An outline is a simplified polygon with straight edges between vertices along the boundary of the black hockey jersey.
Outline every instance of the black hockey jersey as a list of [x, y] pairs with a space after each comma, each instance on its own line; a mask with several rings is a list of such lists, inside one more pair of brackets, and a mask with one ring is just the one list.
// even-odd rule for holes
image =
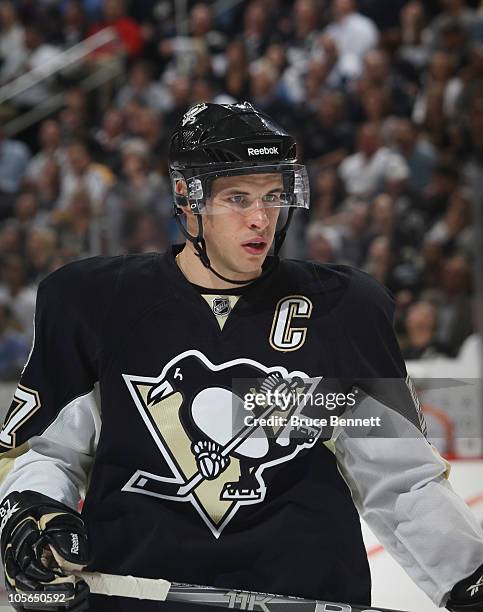
[[[393, 302], [388, 292], [369, 276], [350, 267], [272, 260], [272, 272], [243, 291], [233, 308], [222, 294], [210, 303], [183, 277], [174, 260], [174, 252], [89, 259], [72, 263], [50, 275], [38, 287], [34, 345], [0, 436], [1, 448], [10, 464], [0, 491], [2, 496], [13, 490], [34, 489], [76, 507], [81, 489], [86, 488], [83, 514], [88, 526], [93, 556], [91, 570], [356, 603], [370, 604], [370, 576], [355, 502], [362, 511], [368, 494], [353, 465], [363, 465], [368, 475], [375, 458], [354, 462], [348, 446], [337, 454], [320, 432], [299, 440], [268, 434], [265, 428], [237, 423], [232, 411], [241, 394], [233, 394], [234, 381], [252, 391], [267, 378], [282, 377], [291, 380], [318, 377], [336, 379], [406, 378], [406, 372], [392, 328]], [[91, 611], [185, 609], [180, 605], [137, 602], [92, 596]], [[440, 481], [447, 466], [421, 441], [422, 459], [415, 454], [400, 459], [402, 472], [415, 460], [431, 467], [423, 477]], [[417, 405], [410, 402], [409, 419], [419, 424]], [[221, 313], [226, 319], [222, 329], [216, 319]], [[391, 540], [389, 523], [381, 528]], [[430, 586], [435, 592], [449, 585]]]

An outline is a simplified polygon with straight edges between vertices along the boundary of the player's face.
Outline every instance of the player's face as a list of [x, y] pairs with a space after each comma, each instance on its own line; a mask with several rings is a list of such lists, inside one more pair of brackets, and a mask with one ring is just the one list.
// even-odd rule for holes
[[211, 193], [203, 219], [204, 230], [208, 253], [213, 266], [216, 270], [230, 278], [236, 277], [242, 279], [260, 272], [261, 266], [273, 241], [280, 209], [277, 204], [283, 191], [283, 182], [280, 174], [253, 174], [251, 175], [220, 177], [213, 182]]

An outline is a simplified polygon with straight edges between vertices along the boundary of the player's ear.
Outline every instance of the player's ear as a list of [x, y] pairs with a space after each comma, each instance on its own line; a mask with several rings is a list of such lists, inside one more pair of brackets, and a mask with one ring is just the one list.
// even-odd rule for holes
[[180, 214], [184, 215], [186, 227], [189, 233], [196, 235], [197, 231], [198, 225], [195, 215], [189, 205], [187, 196], [188, 188], [185, 179], [179, 178], [174, 181], [174, 195], [177, 208]]
[[174, 195], [176, 204], [187, 217], [194, 216], [189, 206], [187, 197], [188, 191], [187, 185], [185, 180], [181, 178], [177, 178], [174, 182]]

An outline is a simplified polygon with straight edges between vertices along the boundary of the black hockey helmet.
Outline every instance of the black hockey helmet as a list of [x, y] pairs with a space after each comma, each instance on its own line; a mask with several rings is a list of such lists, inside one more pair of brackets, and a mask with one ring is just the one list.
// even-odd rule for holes
[[[212, 184], [215, 179], [223, 176], [242, 175], [258, 173], [280, 173], [283, 179], [283, 192], [272, 205], [287, 209], [287, 215], [275, 235], [274, 250], [276, 255], [282, 245], [295, 208], [309, 208], [309, 186], [305, 166], [297, 163], [295, 139], [263, 112], [256, 109], [248, 102], [232, 104], [201, 103], [189, 108], [175, 129], [170, 142], [169, 163], [174, 199], [175, 216], [185, 237], [192, 242], [205, 267], [211, 268], [203, 236], [202, 215], [210, 213], [209, 202]], [[188, 206], [198, 217], [198, 237], [191, 236], [179, 219], [183, 206]], [[176, 187], [179, 180], [186, 184], [187, 195], [181, 195]]]

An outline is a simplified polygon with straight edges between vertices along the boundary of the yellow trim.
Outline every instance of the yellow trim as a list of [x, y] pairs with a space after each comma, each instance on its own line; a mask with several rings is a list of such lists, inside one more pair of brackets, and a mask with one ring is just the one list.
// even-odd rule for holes
[[13, 468], [15, 459], [29, 450], [29, 446], [27, 442], [2, 454], [0, 458], [0, 483], [3, 483], [6, 478]]

